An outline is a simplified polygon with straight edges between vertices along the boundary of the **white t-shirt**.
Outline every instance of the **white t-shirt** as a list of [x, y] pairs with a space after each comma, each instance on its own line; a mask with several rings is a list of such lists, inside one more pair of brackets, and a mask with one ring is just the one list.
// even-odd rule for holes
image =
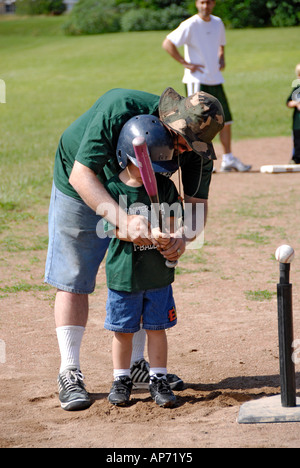
[[217, 85], [224, 82], [223, 76], [219, 69], [219, 47], [226, 45], [225, 30], [223, 22], [219, 17], [212, 15], [209, 22], [203, 21], [198, 13], [180, 24], [178, 28], [166, 36], [176, 47], [180, 47], [184, 45], [184, 57], [187, 63], [191, 63], [204, 65], [206, 67], [202, 69], [203, 73], [197, 71], [193, 73], [189, 70], [185, 68], [183, 83], [199, 82], [208, 85]]

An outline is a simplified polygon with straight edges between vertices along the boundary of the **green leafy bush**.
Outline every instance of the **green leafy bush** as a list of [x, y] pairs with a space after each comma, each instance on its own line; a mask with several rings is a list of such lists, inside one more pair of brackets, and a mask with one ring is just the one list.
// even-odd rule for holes
[[120, 11], [115, 0], [80, 0], [73, 8], [63, 28], [66, 33], [71, 35], [90, 34], [95, 34], [112, 32], [116, 32], [120, 30]]
[[265, 26], [268, 24], [270, 16], [265, 0], [255, 0], [257, 1], [249, 0], [242, 1], [230, 0], [220, 0], [217, 2], [213, 13], [216, 15], [221, 17], [227, 27], [235, 28], [254, 27], [260, 27]]
[[[196, 12], [194, 0], [183, 1], [179, 0], [129, 0], [79, 0], [69, 15], [63, 30], [68, 34], [94, 34], [125, 31], [173, 30], [184, 20]], [[278, 0], [246, 0], [242, 1], [236, 0], [217, 0], [213, 14], [220, 16], [228, 28], [239, 28], [273, 26], [295, 26], [300, 24], [300, 0], [286, 0], [282, 2]], [[31, 4], [58, 2], [63, 0], [17, 0], [21, 3], [26, 2]]]
[[121, 21], [121, 28], [123, 32], [132, 31], [140, 31], [155, 30], [159, 29], [160, 23], [160, 13], [157, 11], [151, 10], [144, 8], [140, 8], [135, 10], [130, 10], [122, 16]]
[[214, 14], [222, 18], [227, 27], [234, 28], [256, 27], [271, 26], [295, 26], [300, 24], [300, 0], [288, 0], [284, 1], [276, 0], [271, 0], [267, 1], [263, 0], [246, 0], [242, 1], [230, 0], [217, 0]]
[[176, 5], [172, 5], [162, 10], [155, 10], [143, 8], [128, 11], [121, 17], [121, 28], [123, 32], [134, 31], [160, 30], [175, 29], [180, 23], [180, 22], [187, 18], [189, 15], [185, 8]]
[[132, 9], [143, 8], [157, 10], [161, 10], [168, 7], [173, 5], [176, 6], [181, 6], [186, 9], [188, 9], [189, 5], [192, 4], [195, 8], [195, 1], [193, 0], [186, 1], [178, 0], [132, 0], [128, 1], [124, 0], [116, 0], [116, 1], [118, 5], [122, 4], [126, 4], [125, 5], [130, 3], [132, 5]]
[[290, 2], [285, 1], [281, 2], [275, 1], [269, 1], [267, 4], [273, 13], [271, 17], [271, 22], [273, 26], [280, 27], [295, 26], [300, 23], [300, 2], [298, 1], [288, 1]]
[[62, 0], [18, 0], [16, 3], [16, 13], [22, 15], [46, 15], [53, 14], [57, 15], [61, 14], [65, 11], [66, 7]]

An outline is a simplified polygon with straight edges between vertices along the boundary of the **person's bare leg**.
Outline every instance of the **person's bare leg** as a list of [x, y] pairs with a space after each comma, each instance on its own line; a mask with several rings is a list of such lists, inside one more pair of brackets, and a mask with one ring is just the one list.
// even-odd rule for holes
[[164, 407], [170, 407], [174, 405], [176, 401], [176, 397], [173, 393], [167, 380], [167, 364], [168, 346], [166, 332], [165, 330], [147, 330], [148, 340], [148, 350], [150, 365], [150, 381], [149, 388], [151, 396], [158, 405]]
[[130, 370], [130, 365], [132, 349], [132, 342], [133, 334], [129, 333], [121, 333], [115, 332], [113, 339], [112, 350], [113, 362], [113, 366], [114, 370], [123, 369]]
[[223, 149], [222, 162], [221, 167], [221, 171], [228, 172], [232, 170], [242, 172], [246, 172], [250, 170], [252, 166], [245, 164], [239, 159], [232, 154], [232, 146], [231, 123], [227, 123], [223, 128], [220, 133], [220, 141], [222, 145]]
[[231, 124], [225, 124], [225, 125], [219, 134], [220, 136], [220, 141], [223, 147], [223, 154], [227, 154], [231, 153]]
[[56, 295], [55, 306], [55, 316], [56, 332], [60, 351], [61, 361], [60, 369], [58, 378], [59, 386], [59, 398], [63, 409], [67, 411], [72, 411], [86, 409], [92, 404], [92, 400], [87, 392], [83, 383], [83, 376], [80, 370], [80, 348], [88, 317], [88, 295], [71, 293], [60, 290], [58, 290]]
[[88, 294], [78, 294], [66, 292], [67, 291], [58, 290], [56, 295], [55, 306], [55, 321], [56, 327], [67, 326], [73, 325], [74, 326], [80, 326], [85, 327], [87, 323], [88, 317]]
[[55, 316], [56, 332], [61, 356], [60, 373], [64, 372], [67, 368], [80, 369], [80, 348], [86, 325], [88, 316], [88, 294], [76, 294], [58, 290], [56, 295], [55, 306]]
[[150, 368], [154, 367], [159, 368], [167, 368], [167, 361], [168, 347], [166, 334], [165, 330], [147, 330], [148, 342], [148, 354], [149, 358]]
[[114, 372], [114, 381], [108, 397], [109, 402], [115, 405], [122, 406], [126, 405], [129, 401], [132, 387], [132, 382], [130, 376], [130, 365], [132, 350], [132, 343], [133, 333], [125, 333], [115, 332], [114, 334], [112, 346], [112, 353]]

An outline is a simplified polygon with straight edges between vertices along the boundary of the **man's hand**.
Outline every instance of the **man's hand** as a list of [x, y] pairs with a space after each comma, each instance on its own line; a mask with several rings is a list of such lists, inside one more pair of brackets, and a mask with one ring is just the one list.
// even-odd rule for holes
[[180, 256], [184, 253], [186, 243], [184, 238], [182, 237], [172, 237], [175, 236], [171, 234], [171, 236], [169, 244], [162, 250], [161, 249], [161, 253], [164, 257], [165, 258], [170, 261], [174, 261], [178, 260]]
[[189, 63], [185, 61], [181, 63], [183, 64], [185, 68], [189, 69], [192, 73], [196, 73], [194, 72], [199, 71], [201, 73], [205, 73], [201, 70], [206, 67], [205, 66], [201, 64], [195, 64]]
[[224, 56], [220, 56], [219, 59], [219, 70], [222, 71], [225, 69], [225, 61]]
[[203, 74], [202, 68], [204, 68], [204, 65], [200, 64], [194, 64], [186, 62], [175, 45], [167, 38], [163, 41], [162, 47], [177, 61], [182, 64], [185, 68], [190, 69], [192, 73], [199, 71]]

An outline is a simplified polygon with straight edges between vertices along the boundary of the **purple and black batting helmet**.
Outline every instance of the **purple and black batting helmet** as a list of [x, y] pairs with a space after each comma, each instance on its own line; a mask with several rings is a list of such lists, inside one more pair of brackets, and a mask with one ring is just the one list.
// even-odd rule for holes
[[117, 146], [117, 158], [120, 166], [123, 169], [127, 166], [129, 158], [137, 167], [137, 163], [132, 143], [134, 138], [140, 136], [144, 137], [147, 144], [154, 171], [161, 173], [174, 173], [178, 168], [178, 164], [172, 161], [174, 150], [173, 138], [170, 132], [157, 117], [147, 114], [142, 114], [133, 117], [125, 123], [120, 133]]

